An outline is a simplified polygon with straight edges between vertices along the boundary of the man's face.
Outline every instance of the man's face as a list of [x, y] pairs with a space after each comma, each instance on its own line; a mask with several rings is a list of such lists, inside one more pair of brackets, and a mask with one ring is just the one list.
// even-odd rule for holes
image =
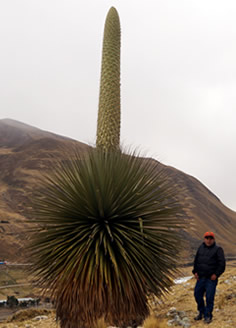
[[215, 239], [214, 238], [210, 236], [211, 237], [206, 237], [205, 236], [204, 241], [206, 245], [207, 246], [209, 246], [213, 245], [214, 241], [215, 243]]

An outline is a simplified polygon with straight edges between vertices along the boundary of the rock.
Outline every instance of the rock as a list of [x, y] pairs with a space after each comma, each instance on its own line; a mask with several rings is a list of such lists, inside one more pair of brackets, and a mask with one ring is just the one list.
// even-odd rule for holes
[[178, 323], [182, 320], [181, 319], [179, 315], [177, 313], [174, 317], [175, 322]]
[[168, 320], [167, 325], [169, 326], [173, 326], [175, 324], [175, 320], [173, 318], [172, 320]]
[[186, 316], [182, 318], [182, 321], [186, 321], [185, 322], [189, 321], [189, 318]]
[[41, 316], [37, 316], [31, 320], [38, 321], [48, 319], [48, 316], [44, 315], [39, 315]]
[[177, 311], [175, 307], [171, 307], [169, 310], [169, 312], [176, 312]]
[[191, 325], [188, 317], [183, 317], [180, 323], [182, 327], [187, 328], [191, 327]]
[[174, 316], [177, 312], [175, 307], [171, 307], [168, 312], [167, 315], [168, 316]]
[[186, 315], [185, 311], [177, 311], [176, 308], [172, 307], [173, 308], [170, 308], [167, 314], [167, 316], [173, 318], [167, 322], [168, 326], [180, 326], [184, 328], [188, 328], [191, 327], [190, 321], [188, 317]]

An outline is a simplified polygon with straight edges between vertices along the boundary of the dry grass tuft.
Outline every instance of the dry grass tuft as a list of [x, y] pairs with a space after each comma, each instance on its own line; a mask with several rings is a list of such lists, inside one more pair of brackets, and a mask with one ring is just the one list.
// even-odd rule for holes
[[9, 321], [11, 322], [14, 321], [23, 321], [28, 320], [40, 315], [47, 315], [52, 313], [54, 311], [47, 309], [43, 308], [39, 309], [35, 308], [31, 308], [29, 309], [17, 311], [15, 314], [13, 314]]
[[103, 317], [99, 319], [98, 319], [96, 323], [94, 324], [93, 328], [107, 328], [107, 325], [104, 319], [104, 317]]
[[220, 294], [218, 301], [218, 307], [219, 309], [223, 309], [225, 304], [226, 296], [225, 294], [221, 295]]
[[154, 315], [150, 315], [150, 316], [146, 318], [143, 324], [143, 327], [146, 328], [166, 328], [166, 324], [161, 320], [156, 318]]

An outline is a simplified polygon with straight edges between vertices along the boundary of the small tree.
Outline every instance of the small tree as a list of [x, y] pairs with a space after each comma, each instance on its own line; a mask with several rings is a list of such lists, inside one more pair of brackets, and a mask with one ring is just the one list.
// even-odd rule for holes
[[19, 303], [17, 298], [13, 295], [14, 296], [7, 296], [7, 303], [6, 301], [7, 306], [9, 306], [11, 308], [18, 306]]

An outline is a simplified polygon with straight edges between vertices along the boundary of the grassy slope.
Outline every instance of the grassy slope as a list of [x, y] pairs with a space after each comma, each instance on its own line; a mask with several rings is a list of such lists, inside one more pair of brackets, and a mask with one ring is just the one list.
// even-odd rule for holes
[[[9, 267], [5, 266], [1, 266], [0, 269], [0, 300], [6, 300], [8, 295], [9, 296], [13, 295], [19, 298], [29, 297], [34, 296], [35, 293], [37, 293], [37, 290], [30, 285], [29, 277], [26, 271], [23, 267], [19, 266], [11, 266]], [[3, 286], [15, 286], [13, 287], [2, 288]], [[18, 286], [14, 285], [20, 285]]]

